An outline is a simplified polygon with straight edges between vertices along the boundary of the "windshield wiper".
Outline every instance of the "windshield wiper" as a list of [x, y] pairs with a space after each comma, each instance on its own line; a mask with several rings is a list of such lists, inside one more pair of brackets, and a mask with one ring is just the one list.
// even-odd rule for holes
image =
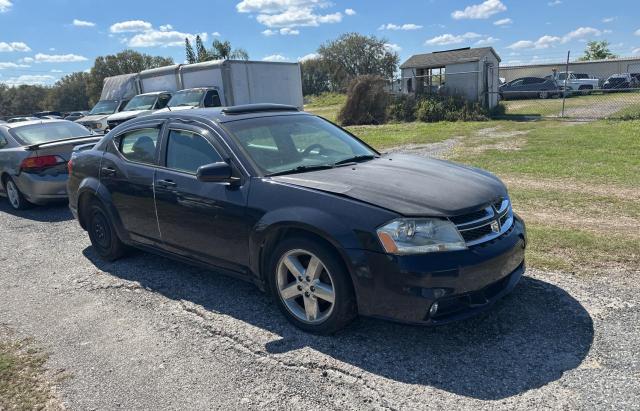
[[371, 154], [367, 154], [365, 155], [359, 155], [344, 159], [336, 162], [334, 165], [342, 165], [350, 163], [356, 163], [360, 161], [369, 160], [376, 158], [378, 156]]
[[335, 168], [335, 164], [324, 164], [322, 165], [317, 165], [299, 166], [292, 169], [271, 173], [266, 175], [268, 177], [283, 175], [300, 173], [319, 170]]

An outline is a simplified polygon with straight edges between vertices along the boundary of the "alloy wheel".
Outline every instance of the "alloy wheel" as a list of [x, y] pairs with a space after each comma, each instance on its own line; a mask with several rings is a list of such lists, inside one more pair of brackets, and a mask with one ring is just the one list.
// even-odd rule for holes
[[282, 256], [277, 266], [277, 288], [279, 296], [288, 310], [296, 319], [309, 324], [318, 324], [323, 322], [330, 316], [334, 309], [336, 296], [334, 288], [334, 282], [329, 271], [319, 258], [310, 252], [302, 249], [290, 250]]
[[13, 181], [9, 179], [7, 182], [6, 187], [7, 194], [9, 201], [13, 208], [18, 209], [20, 208], [20, 199], [18, 190]]

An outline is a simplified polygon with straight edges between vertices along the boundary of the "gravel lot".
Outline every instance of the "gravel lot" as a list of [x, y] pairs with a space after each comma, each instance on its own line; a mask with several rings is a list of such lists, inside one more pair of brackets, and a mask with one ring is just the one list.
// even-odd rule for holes
[[471, 320], [437, 328], [412, 327], [363, 318], [335, 337], [308, 336], [289, 325], [266, 296], [249, 284], [141, 252], [109, 265], [96, 259], [88, 239], [63, 205], [36, 208], [17, 214], [9, 210], [5, 200], [0, 200], [0, 324], [15, 330], [20, 336], [31, 337], [51, 354], [47, 366], [55, 373], [63, 371], [72, 375], [57, 388], [63, 404], [70, 409], [255, 409], [259, 408], [318, 409], [410, 409], [425, 408], [474, 409], [563, 408], [640, 409], [640, 284], [638, 273], [611, 271], [592, 276], [530, 270], [517, 289], [490, 312]]

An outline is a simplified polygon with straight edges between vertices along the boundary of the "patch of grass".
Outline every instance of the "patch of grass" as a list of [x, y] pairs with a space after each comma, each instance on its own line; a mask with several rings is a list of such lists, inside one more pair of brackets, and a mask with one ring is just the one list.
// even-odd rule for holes
[[51, 404], [52, 395], [49, 386], [42, 377], [44, 370], [43, 366], [47, 358], [45, 354], [36, 349], [30, 347], [28, 341], [16, 342], [8, 342], [1, 340], [0, 345], [0, 409], [17, 410], [31, 410], [47, 408], [52, 409], [59, 408]]
[[[640, 114], [640, 93], [635, 92], [619, 93], [604, 93], [595, 91], [594, 93], [586, 95], [573, 95], [565, 99], [565, 114], [569, 117], [595, 117], [621, 118], [625, 115]], [[562, 98], [551, 98], [549, 99], [534, 99], [506, 100], [501, 103], [505, 106], [507, 115], [553, 116], [558, 118], [562, 112]]]
[[347, 97], [346, 94], [336, 93], [327, 92], [317, 96], [309, 96], [308, 101], [305, 107], [312, 108], [321, 108], [329, 106], [344, 105]]
[[617, 122], [613, 121], [601, 121], [576, 125], [568, 125], [561, 122], [547, 122], [547, 127], [533, 128], [526, 138], [528, 142], [518, 151], [509, 151], [490, 149], [480, 153], [460, 151], [457, 160], [488, 169], [499, 174], [520, 175], [538, 178], [565, 178], [592, 183], [609, 184], [636, 187], [640, 186], [640, 147], [638, 136], [640, 121]]

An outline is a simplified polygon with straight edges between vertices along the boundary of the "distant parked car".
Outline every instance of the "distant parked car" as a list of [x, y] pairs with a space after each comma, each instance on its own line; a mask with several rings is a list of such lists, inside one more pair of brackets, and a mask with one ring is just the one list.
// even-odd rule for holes
[[162, 91], [164, 92], [154, 92], [137, 95], [130, 100], [121, 112], [110, 115], [107, 119], [107, 131], [112, 129], [125, 122], [136, 117], [150, 114], [160, 109], [165, 108], [172, 97], [170, 92]]
[[499, 92], [501, 99], [505, 100], [509, 99], [528, 98], [536, 98], [545, 99], [551, 97], [557, 96], [561, 93], [558, 85], [554, 79], [533, 77], [523, 77], [504, 84], [499, 87]]
[[40, 118], [31, 116], [20, 116], [16, 117], [13, 117], [7, 120], [8, 123], [13, 123], [29, 121], [33, 121], [40, 120]]
[[75, 112], [71, 112], [67, 114], [64, 118], [66, 120], [71, 121], [75, 121], [88, 115], [89, 111], [77, 111]]
[[8, 198], [11, 207], [17, 210], [25, 208], [31, 203], [42, 204], [48, 201], [66, 198], [67, 167], [67, 163], [75, 146], [97, 141], [101, 139], [86, 128], [76, 123], [64, 120], [47, 120], [37, 119], [37, 121], [18, 122], [0, 125], [0, 191], [4, 192]]
[[43, 118], [48, 118], [52, 116], [54, 116], [58, 118], [62, 118], [63, 116], [62, 112], [56, 111], [41, 111], [43, 112], [38, 112], [33, 114], [34, 117]]
[[602, 89], [613, 90], [618, 90], [625, 89], [636, 88], [640, 87], [638, 79], [633, 76], [629, 73], [622, 73], [618, 74], [615, 74], [609, 77], [605, 82]]
[[565, 72], [555, 72], [552, 74], [544, 78], [548, 79], [555, 80], [559, 87], [563, 89], [567, 88], [566, 91], [587, 91], [599, 89], [599, 80], [583, 73]]

